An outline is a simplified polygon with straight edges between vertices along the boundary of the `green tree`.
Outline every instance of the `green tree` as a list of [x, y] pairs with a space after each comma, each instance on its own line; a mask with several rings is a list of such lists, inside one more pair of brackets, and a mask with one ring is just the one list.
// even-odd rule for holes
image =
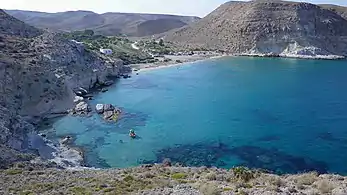
[[85, 30], [84, 33], [86, 35], [93, 36], [94, 35], [94, 31], [92, 30]]
[[164, 46], [164, 42], [163, 39], [160, 39], [159, 44], [160, 46]]

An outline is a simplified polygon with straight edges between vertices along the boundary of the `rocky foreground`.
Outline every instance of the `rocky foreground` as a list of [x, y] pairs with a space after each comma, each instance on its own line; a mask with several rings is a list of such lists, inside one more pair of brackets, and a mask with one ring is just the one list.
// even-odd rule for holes
[[140, 167], [124, 169], [90, 170], [91, 169], [79, 170], [59, 170], [51, 168], [47, 168], [43, 169], [38, 167], [19, 164], [15, 167], [10, 169], [0, 171], [0, 194], [95, 194], [117, 194], [121, 195], [130, 194], [167, 195], [171, 194], [176, 195], [216, 195], [220, 194], [229, 195], [236, 194], [243, 195], [250, 194], [259, 195], [268, 194], [279, 195], [295, 194], [299, 195], [325, 194], [342, 195], [347, 194], [347, 177], [335, 175], [319, 175], [316, 173], [309, 173], [294, 175], [287, 175], [279, 176], [239, 167], [230, 170], [213, 168], [199, 167], [172, 167], [161, 164], [153, 165], [144, 165]]

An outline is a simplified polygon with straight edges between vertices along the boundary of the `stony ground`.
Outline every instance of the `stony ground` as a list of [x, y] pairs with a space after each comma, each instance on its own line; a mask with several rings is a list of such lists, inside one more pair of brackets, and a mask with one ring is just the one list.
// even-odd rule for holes
[[38, 168], [19, 164], [13, 168], [0, 171], [0, 194], [110, 194], [141, 194], [145, 195], [162, 194], [173, 194], [180, 195], [186, 194], [197, 195], [238, 194], [242, 195], [247, 194], [299, 194], [297, 195], [329, 194], [340, 195], [347, 194], [347, 177], [336, 175], [319, 175], [316, 173], [308, 173], [296, 175], [289, 175], [279, 176], [252, 170], [240, 167], [229, 170], [223, 169], [200, 167], [201, 168], [187, 167], [166, 167], [162, 165], [144, 165], [140, 167], [125, 169], [89, 170], [61, 170], [50, 168]]

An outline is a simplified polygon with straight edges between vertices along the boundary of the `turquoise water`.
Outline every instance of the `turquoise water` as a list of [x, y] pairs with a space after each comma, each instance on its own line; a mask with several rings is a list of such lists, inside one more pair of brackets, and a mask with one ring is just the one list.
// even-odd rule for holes
[[[347, 101], [347, 91], [345, 87], [347, 80], [347, 61], [300, 60], [296, 59], [234, 57], [210, 60], [182, 66], [146, 71], [127, 79], [121, 80], [106, 93], [98, 95], [91, 103], [94, 108], [97, 103], [111, 103], [123, 109], [124, 113], [117, 124], [104, 122], [97, 114], [87, 118], [67, 116], [53, 123], [54, 133], [49, 136], [59, 137], [66, 135], [73, 135], [77, 146], [83, 147], [86, 152], [86, 162], [89, 166], [102, 167], [128, 167], [146, 163], [160, 162], [165, 158], [169, 158], [173, 161], [192, 166], [214, 166], [228, 168], [238, 165], [267, 169], [279, 173], [291, 173], [314, 170], [321, 172], [334, 172], [347, 175]], [[128, 132], [132, 127], [140, 137], [132, 141], [128, 136]]]

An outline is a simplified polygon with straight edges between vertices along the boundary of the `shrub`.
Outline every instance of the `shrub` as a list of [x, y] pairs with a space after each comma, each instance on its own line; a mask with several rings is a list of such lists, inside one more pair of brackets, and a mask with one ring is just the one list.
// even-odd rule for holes
[[73, 187], [69, 189], [73, 194], [78, 195], [89, 195], [92, 193], [90, 192], [85, 188], [83, 187]]
[[216, 174], [214, 173], [209, 173], [206, 175], [206, 179], [210, 180], [213, 181], [211, 180], [216, 180]]
[[184, 173], [176, 173], [172, 174], [171, 178], [174, 179], [178, 179], [176, 180], [180, 179], [184, 179], [188, 176]]
[[234, 175], [235, 178], [236, 176], [236, 178], [245, 182], [247, 182], [252, 179], [254, 179], [254, 173], [250, 170], [248, 168], [242, 167], [235, 167], [231, 169], [233, 170], [232, 171]]
[[127, 175], [123, 180], [127, 182], [129, 182], [135, 179], [131, 176], [129, 175]]
[[8, 175], [12, 175], [21, 174], [23, 173], [23, 171], [19, 169], [9, 169], [7, 170], [6, 171], [7, 176]]

